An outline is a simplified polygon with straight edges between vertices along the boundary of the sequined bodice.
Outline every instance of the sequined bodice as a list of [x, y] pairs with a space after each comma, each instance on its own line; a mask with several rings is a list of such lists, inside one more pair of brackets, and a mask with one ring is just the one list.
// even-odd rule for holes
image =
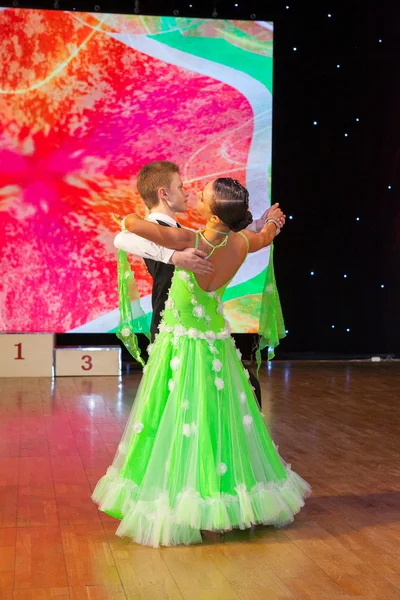
[[207, 337], [223, 339], [230, 336], [229, 326], [224, 314], [222, 296], [229, 282], [214, 292], [208, 292], [201, 289], [193, 273], [177, 268], [174, 274], [168, 298], [163, 315], [163, 319], [160, 328], [160, 332], [165, 331], [171, 332], [175, 330], [182, 335], [186, 333], [191, 337]]
[[[166, 304], [162, 316], [162, 320], [159, 331], [173, 333], [175, 339], [186, 335], [190, 338], [196, 338], [208, 341], [212, 353], [217, 352], [213, 344], [215, 340], [230, 338], [230, 328], [224, 312], [222, 297], [230, 281], [216, 290], [209, 293], [200, 287], [193, 273], [176, 267]], [[199, 248], [199, 233], [196, 233], [196, 248]], [[249, 246], [247, 238], [242, 232], [238, 232], [245, 238], [248, 252]]]

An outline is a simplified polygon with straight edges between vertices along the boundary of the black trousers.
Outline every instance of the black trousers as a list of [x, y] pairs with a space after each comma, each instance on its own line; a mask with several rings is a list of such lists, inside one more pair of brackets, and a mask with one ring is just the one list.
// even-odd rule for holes
[[249, 370], [250, 378], [250, 383], [255, 389], [255, 391], [254, 391], [258, 405], [260, 409], [262, 408], [261, 395], [261, 389], [260, 384], [256, 376]]

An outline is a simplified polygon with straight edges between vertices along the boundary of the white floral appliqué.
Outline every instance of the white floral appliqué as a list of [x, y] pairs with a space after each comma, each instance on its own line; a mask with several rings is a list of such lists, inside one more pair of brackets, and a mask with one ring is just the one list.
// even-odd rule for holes
[[175, 371], [179, 368], [181, 360], [176, 356], [171, 360], [170, 365], [172, 370]]
[[222, 378], [216, 377], [215, 382], [215, 386], [216, 386], [218, 390], [222, 390], [224, 387], [224, 382]]
[[230, 330], [228, 329], [224, 329], [224, 330], [218, 333], [217, 335], [217, 339], [228, 339], [230, 336]]
[[181, 325], [176, 325], [174, 329], [174, 336], [179, 337], [186, 335], [187, 331], [185, 327]]
[[121, 335], [124, 337], [129, 337], [131, 333], [131, 331], [129, 327], [124, 327], [121, 331]]
[[246, 399], [246, 395], [244, 391], [243, 390], [240, 394], [240, 401], [243, 405], [245, 403]]
[[187, 272], [183, 271], [179, 271], [178, 273], [180, 278], [185, 281], [188, 282], [190, 278], [189, 274]]
[[217, 311], [219, 314], [223, 314], [224, 310], [224, 308], [223, 303], [219, 303], [217, 310]]
[[147, 352], [149, 356], [151, 355], [154, 349], [154, 344], [149, 344], [147, 348]]
[[189, 402], [188, 400], [184, 400], [181, 405], [181, 406], [183, 410], [187, 410], [189, 406]]
[[190, 328], [187, 333], [189, 338], [194, 339], [198, 337], [198, 330], [194, 328]]
[[214, 359], [212, 365], [212, 370], [217, 373], [221, 371], [222, 367], [222, 363], [220, 360], [216, 359]]
[[134, 434], [140, 434], [144, 427], [143, 423], [139, 422], [135, 422], [132, 430]]
[[246, 427], [250, 427], [252, 425], [253, 419], [250, 415], [245, 415], [243, 418], [243, 423]]
[[170, 381], [169, 379], [168, 385], [169, 391], [172, 392], [175, 388], [175, 382], [171, 379]]
[[173, 309], [174, 307], [174, 301], [170, 296], [165, 303], [165, 308], [168, 309]]
[[200, 318], [204, 317], [205, 313], [204, 307], [200, 305], [196, 305], [193, 310], [193, 314], [198, 318]]
[[274, 287], [273, 283], [271, 283], [267, 285], [266, 288], [265, 287], [267, 293], [272, 293], [274, 289]]
[[239, 359], [240, 361], [242, 358], [242, 354], [240, 350], [238, 349], [236, 349], [236, 352]]
[[182, 430], [183, 435], [187, 437], [190, 437], [191, 434], [194, 434], [194, 436], [197, 432], [197, 427], [196, 423], [192, 422], [191, 424], [184, 424]]
[[225, 463], [221, 462], [217, 464], [217, 473], [220, 475], [224, 475], [227, 471], [227, 466]]

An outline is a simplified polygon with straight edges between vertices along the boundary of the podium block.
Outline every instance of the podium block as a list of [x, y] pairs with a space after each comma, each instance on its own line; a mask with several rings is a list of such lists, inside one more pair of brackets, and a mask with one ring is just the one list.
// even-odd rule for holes
[[0, 334], [0, 378], [38, 377], [52, 377], [53, 373], [54, 349], [54, 334], [28, 334], [10, 333], [8, 334]]
[[55, 353], [55, 371], [56, 377], [65, 376], [112, 376], [120, 374], [120, 357], [121, 351], [119, 346], [113, 346], [109, 347], [74, 347], [56, 348]]

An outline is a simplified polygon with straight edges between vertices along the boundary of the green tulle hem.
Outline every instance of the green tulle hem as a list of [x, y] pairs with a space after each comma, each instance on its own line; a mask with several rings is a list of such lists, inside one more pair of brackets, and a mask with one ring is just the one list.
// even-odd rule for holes
[[169, 501], [168, 493], [162, 490], [155, 491], [153, 499], [142, 499], [138, 486], [132, 481], [120, 477], [114, 468], [110, 467], [107, 473], [98, 483], [92, 497], [102, 511], [122, 521], [115, 533], [122, 537], [126, 536], [141, 544], [157, 547], [161, 545], [169, 546], [202, 542], [201, 531], [228, 531], [235, 528], [246, 529], [257, 524], [281, 527], [291, 523], [304, 504], [304, 499], [310, 494], [311, 488], [302, 478], [286, 466], [286, 478], [277, 482], [258, 483], [249, 491], [243, 483], [235, 487], [235, 494], [218, 494], [212, 497], [202, 498], [196, 490], [183, 490], [177, 497], [172, 507]]

